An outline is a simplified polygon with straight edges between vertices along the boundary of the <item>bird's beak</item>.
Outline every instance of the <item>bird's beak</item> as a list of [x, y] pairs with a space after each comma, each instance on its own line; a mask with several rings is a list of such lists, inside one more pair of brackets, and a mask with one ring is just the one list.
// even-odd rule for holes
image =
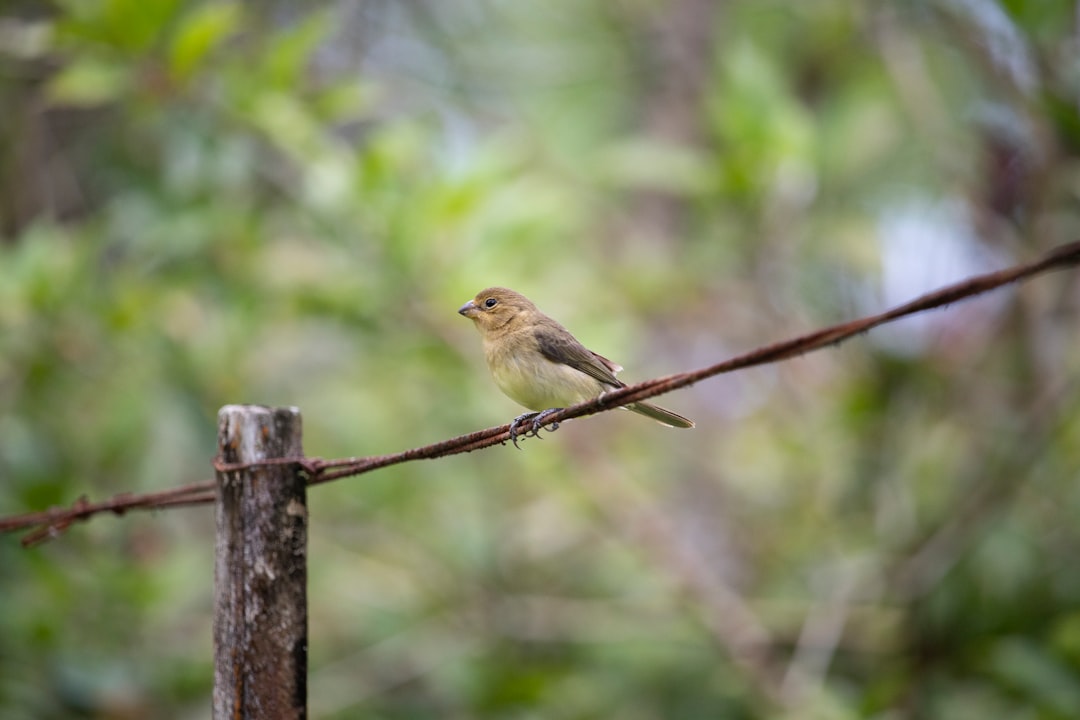
[[479, 311], [474, 301], [470, 300], [461, 307], [458, 311], [458, 313], [467, 318], [471, 318], [477, 315]]

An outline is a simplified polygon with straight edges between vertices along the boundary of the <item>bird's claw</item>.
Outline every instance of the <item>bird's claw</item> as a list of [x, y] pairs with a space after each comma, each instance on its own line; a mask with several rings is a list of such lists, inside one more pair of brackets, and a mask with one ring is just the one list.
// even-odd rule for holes
[[[509, 437], [512, 443], [516, 448], [521, 449], [517, 442], [519, 433], [518, 428], [524, 423], [528, 422], [536, 417], [540, 413], [530, 412], [517, 416], [510, 424], [509, 433]], [[524, 436], [528, 437], [529, 431], [525, 431]]]
[[[516, 448], [521, 449], [517, 441], [519, 436], [523, 438], [532, 437], [542, 439], [539, 432], [543, 427], [546, 418], [563, 408], [550, 408], [541, 412], [531, 412], [520, 415], [511, 422], [509, 430], [509, 437], [512, 443]], [[550, 423], [548, 430], [553, 431], [559, 428], [559, 422]], [[530, 428], [519, 434], [519, 428], [527, 422]]]
[[[564, 408], [550, 408], [536, 414], [532, 421], [532, 435], [539, 438], [539, 431], [545, 425], [546, 418], [562, 410]], [[547, 429], [550, 432], [557, 430], [561, 424], [553, 421]]]

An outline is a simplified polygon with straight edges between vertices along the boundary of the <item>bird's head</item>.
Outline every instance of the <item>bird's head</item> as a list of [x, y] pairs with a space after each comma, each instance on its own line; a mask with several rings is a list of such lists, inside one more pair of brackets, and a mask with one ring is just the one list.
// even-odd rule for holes
[[535, 305], [521, 294], [505, 288], [493, 287], [482, 291], [458, 310], [459, 314], [471, 319], [483, 334], [503, 328], [511, 324], [516, 320], [536, 311]]

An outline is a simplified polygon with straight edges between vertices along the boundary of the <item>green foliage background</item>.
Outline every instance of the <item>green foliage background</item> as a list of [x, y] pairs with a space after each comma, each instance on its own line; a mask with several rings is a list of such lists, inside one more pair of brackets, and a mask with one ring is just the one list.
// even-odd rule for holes
[[[484, 285], [520, 289], [597, 351], [621, 361], [629, 381], [690, 368], [874, 310], [967, 275], [1025, 260], [1080, 233], [1080, 64], [1073, 2], [1005, 0], [755, 0], [249, 3], [173, 0], [21, 0], [0, 8], [0, 514], [12, 514], [121, 492], [157, 490], [208, 477], [219, 406], [241, 402], [301, 407], [308, 455], [328, 457], [388, 453], [506, 421], [519, 412], [488, 379], [475, 332], [454, 311]], [[319, 487], [310, 493], [311, 716], [321, 718], [1070, 718], [1080, 716], [1080, 445], [1076, 276], [1067, 272], [878, 331], [825, 353], [708, 382], [662, 401], [699, 422], [694, 432], [674, 432], [620, 412], [572, 422], [543, 441], [402, 467]], [[5, 718], [205, 718], [211, 684], [212, 510], [199, 508], [95, 520], [36, 550], [0, 537], [0, 714]]]

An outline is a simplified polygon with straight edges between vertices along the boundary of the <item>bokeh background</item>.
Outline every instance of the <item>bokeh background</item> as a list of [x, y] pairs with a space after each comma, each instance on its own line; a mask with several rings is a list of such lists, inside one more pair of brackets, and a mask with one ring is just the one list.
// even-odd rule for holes
[[[594, 349], [621, 362], [627, 381], [685, 370], [900, 302], [946, 283], [1029, 259], [1080, 234], [1080, 13], [1066, 0], [547, 0], [341, 0], [323, 3], [160, 0], [7, 0], [0, 20], [0, 514], [208, 479], [219, 406], [241, 402], [301, 407], [308, 455], [328, 457], [389, 453], [505, 422], [520, 411], [489, 380], [475, 330], [455, 310], [482, 287], [499, 283], [522, 291]], [[884, 328], [827, 351], [722, 378], [661, 398], [699, 426], [679, 433], [622, 412], [574, 421], [540, 441], [388, 469], [310, 492], [310, 707], [313, 718], [1080, 718], [1080, 402], [1077, 383], [1080, 288], [1069, 271]], [[5, 718], [207, 718], [212, 674], [213, 510], [207, 507], [96, 519], [37, 549], [21, 550], [15, 536], [0, 537], [0, 714]]]

